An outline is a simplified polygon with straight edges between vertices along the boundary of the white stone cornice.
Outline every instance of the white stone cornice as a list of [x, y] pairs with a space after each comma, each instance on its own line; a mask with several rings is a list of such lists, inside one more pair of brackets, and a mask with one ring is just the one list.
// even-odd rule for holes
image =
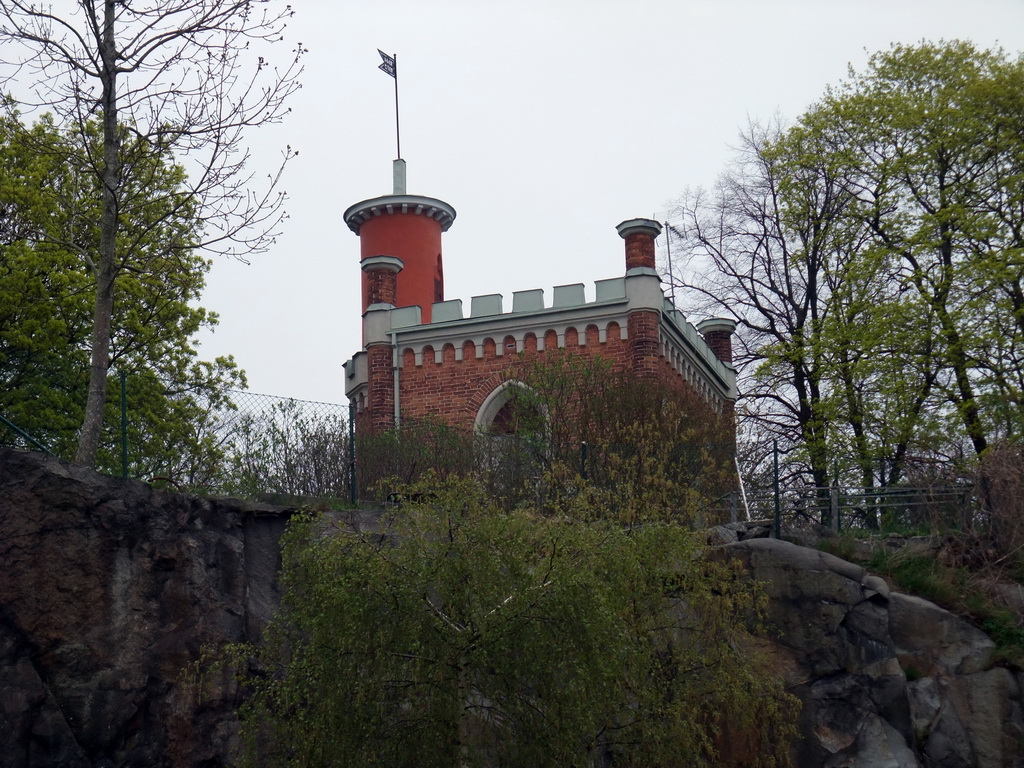
[[404, 263], [401, 258], [385, 255], [369, 256], [362, 260], [360, 264], [361, 269], [365, 272], [375, 269], [383, 269], [395, 273], [401, 272], [404, 267]]
[[363, 223], [375, 217], [400, 213], [426, 216], [439, 222], [442, 232], [448, 231], [456, 216], [456, 211], [451, 205], [438, 199], [415, 195], [388, 195], [359, 202], [347, 209], [343, 214], [343, 218], [348, 227], [357, 235]]

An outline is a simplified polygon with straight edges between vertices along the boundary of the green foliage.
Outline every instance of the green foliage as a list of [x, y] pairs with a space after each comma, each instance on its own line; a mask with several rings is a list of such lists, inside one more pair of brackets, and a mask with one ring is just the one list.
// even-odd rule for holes
[[506, 428], [534, 453], [536, 464], [542, 468], [543, 504], [550, 512], [605, 518], [610, 516], [622, 523], [635, 524], [657, 520], [695, 521], [702, 514], [706, 523], [724, 508], [723, 498], [735, 489], [733, 464], [734, 428], [731, 412], [718, 413], [690, 389], [655, 381], [636, 381], [601, 358], [565, 354], [548, 356], [543, 362], [529, 361], [516, 374], [523, 386], [511, 388]]
[[[0, 121], [0, 303], [0, 413], [61, 456], [72, 458], [84, 412], [89, 363], [89, 338], [96, 280], [91, 263], [98, 246], [97, 180], [66, 161], [75, 144], [45, 117], [30, 127], [8, 117]], [[121, 232], [124, 260], [116, 281], [118, 297], [112, 319], [110, 366], [128, 376], [130, 474], [137, 476], [169, 476], [187, 484], [199, 484], [219, 455], [215, 437], [206, 429], [209, 410], [226, 405], [224, 386], [245, 384], [231, 357], [199, 362], [192, 340], [200, 329], [216, 325], [216, 316], [195, 305], [201, 294], [209, 264], [189, 249], [197, 226], [191, 202], [178, 191], [185, 172], [166, 154], [151, 156], [133, 177], [133, 202], [148, 198], [154, 207], [137, 211], [127, 205]], [[120, 468], [120, 387], [116, 377], [108, 385], [106, 425], [98, 461], [99, 468], [112, 472]], [[4, 431], [0, 441], [9, 442], [14, 436]]]
[[359, 464], [359, 486], [365, 494], [376, 494], [381, 497], [417, 481], [429, 472], [442, 477], [472, 474], [478, 465], [474, 434], [453, 427], [437, 418], [404, 419], [400, 428], [379, 434], [358, 435], [357, 440], [357, 452]]
[[848, 534], [839, 537], [823, 539], [818, 543], [818, 548], [823, 551], [845, 560], [853, 562], [856, 559], [855, 554], [856, 550], [854, 538]]
[[217, 487], [218, 492], [249, 498], [262, 498], [271, 495], [285, 499], [308, 497], [331, 501], [333, 506], [349, 504], [351, 451], [348, 423], [340, 407], [290, 400], [277, 400], [269, 408], [234, 414], [219, 425], [218, 432], [224, 435], [225, 460], [222, 478]]
[[749, 353], [738, 356], [748, 383], [746, 409], [765, 431], [782, 439], [787, 458], [818, 487], [832, 480], [868, 487], [896, 485], [914, 471], [914, 461], [982, 455], [995, 437], [1020, 437], [1024, 330], [1024, 58], [952, 41], [898, 46], [873, 55], [865, 68], [831, 89], [788, 130], [752, 128], [741, 157], [711, 198], [696, 196], [685, 202], [685, 256], [710, 259], [715, 271], [703, 282], [688, 287], [718, 311], [735, 312]]
[[504, 402], [488, 432], [460, 429], [437, 419], [403, 419], [400, 429], [357, 438], [360, 493], [380, 499], [431, 472], [441, 476], [474, 476], [503, 509], [537, 506], [547, 514], [563, 515], [571, 504], [575, 515], [590, 517], [615, 516], [620, 522], [634, 524], [654, 520], [710, 520], [724, 510], [727, 496], [735, 488], [733, 426], [731, 412], [717, 413], [691, 390], [658, 382], [637, 382], [602, 358], [550, 352], [541, 360], [521, 357], [509, 373]]
[[374, 533], [357, 533], [312, 515], [295, 519], [284, 538], [283, 605], [261, 647], [239, 652], [256, 656], [245, 713], [246, 765], [442, 766], [603, 766], [713, 766], [724, 744], [748, 743], [744, 766], [787, 765], [786, 737], [792, 733], [794, 703], [745, 643], [747, 626], [759, 613], [762, 597], [730, 564], [707, 561], [689, 530], [670, 524], [627, 529], [610, 522], [583, 523], [497, 510], [472, 481], [452, 480], [410, 488], [432, 499], [429, 505], [407, 505]]

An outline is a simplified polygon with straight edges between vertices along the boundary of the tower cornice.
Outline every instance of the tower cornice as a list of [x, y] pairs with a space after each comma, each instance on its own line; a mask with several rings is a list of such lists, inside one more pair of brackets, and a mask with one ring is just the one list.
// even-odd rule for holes
[[451, 205], [439, 199], [415, 195], [387, 195], [362, 201], [351, 206], [345, 211], [343, 217], [350, 230], [358, 235], [362, 224], [374, 217], [397, 214], [406, 214], [421, 215], [435, 220], [439, 223], [442, 232], [448, 231], [456, 216], [456, 211]]

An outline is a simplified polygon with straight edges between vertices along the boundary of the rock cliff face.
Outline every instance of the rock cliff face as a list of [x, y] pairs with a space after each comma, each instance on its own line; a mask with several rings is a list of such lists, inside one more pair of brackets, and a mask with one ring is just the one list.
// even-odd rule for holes
[[823, 552], [772, 539], [754, 539], [725, 545], [723, 552], [740, 559], [755, 578], [764, 582], [770, 601], [770, 639], [765, 644], [788, 687], [803, 703], [795, 763], [800, 767], [847, 768], [1006, 768], [1024, 764], [1024, 718], [1021, 706], [1020, 675], [992, 664], [993, 643], [982, 631], [926, 600], [890, 591], [884, 581], [860, 567]]
[[275, 589], [279, 537], [287, 517], [281, 510], [155, 491], [144, 483], [111, 479], [39, 455], [0, 449], [0, 766], [221, 766], [235, 732], [233, 710], [235, 692], [229, 679], [207, 686], [208, 699], [200, 703], [189, 669], [205, 645], [255, 638], [278, 602]]
[[[226, 766], [236, 731], [237, 692], [229, 678], [207, 682], [202, 700], [189, 671], [205, 646], [256, 638], [278, 603], [275, 576], [279, 561], [278, 541], [288, 516], [285, 510], [155, 491], [143, 483], [111, 479], [34, 454], [0, 450], [0, 767]], [[977, 629], [925, 600], [890, 592], [883, 581], [836, 557], [776, 540], [754, 538], [721, 546], [723, 556], [739, 558], [769, 594], [771, 635], [764, 642], [775, 668], [804, 703], [795, 758], [800, 768], [975, 768], [1024, 766], [1020, 676], [992, 664], [993, 643]], [[370, 514], [352, 524], [373, 526]]]

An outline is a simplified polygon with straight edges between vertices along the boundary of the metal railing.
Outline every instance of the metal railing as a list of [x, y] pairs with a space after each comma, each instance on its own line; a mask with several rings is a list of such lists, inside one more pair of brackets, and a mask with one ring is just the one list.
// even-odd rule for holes
[[[356, 441], [348, 405], [301, 400], [229, 389], [211, 402], [199, 402], [205, 421], [196, 428], [204, 432], [203, 457], [180, 456], [164, 474], [132, 472], [128, 443], [133, 412], [122, 404], [120, 426], [107, 432], [123, 441], [107, 453], [121, 458], [121, 467], [104, 467], [109, 473], [165, 482], [180, 489], [257, 498], [300, 498], [329, 499], [351, 503], [395, 490], [377, 486], [383, 482], [412, 482], [429, 469], [442, 473], [472, 473], [509, 505], [543, 493], [542, 478], [556, 460], [586, 483], [613, 487], [624, 475], [611, 469], [624, 466], [636, 449], [628, 445], [594, 446], [584, 442], [563, 446], [558, 456], [536, 439], [507, 435], [482, 436], [471, 429], [461, 429], [433, 421], [405, 420], [401, 432]], [[823, 526], [834, 531], [865, 530], [966, 530], [978, 517], [981, 506], [970, 484], [865, 488], [835, 486], [780, 488], [778, 468], [774, 472], [774, 488], [734, 495], [734, 484], [702, 480], [710, 462], [721, 470], [723, 445], [677, 445], [667, 452], [668, 466], [702, 495], [699, 512], [709, 520], [773, 519], [777, 535], [781, 527]], [[0, 443], [53, 453], [46, 442], [0, 414]], [[130, 381], [122, 384], [121, 404]]]
[[818, 525], [836, 532], [858, 530], [950, 530], [966, 528], [978, 514], [981, 506], [971, 485], [927, 485], [866, 488], [833, 486], [819, 487], [809, 486], [757, 492], [749, 495], [747, 511], [751, 519], [772, 519], [777, 532], [782, 528], [796, 529]]

